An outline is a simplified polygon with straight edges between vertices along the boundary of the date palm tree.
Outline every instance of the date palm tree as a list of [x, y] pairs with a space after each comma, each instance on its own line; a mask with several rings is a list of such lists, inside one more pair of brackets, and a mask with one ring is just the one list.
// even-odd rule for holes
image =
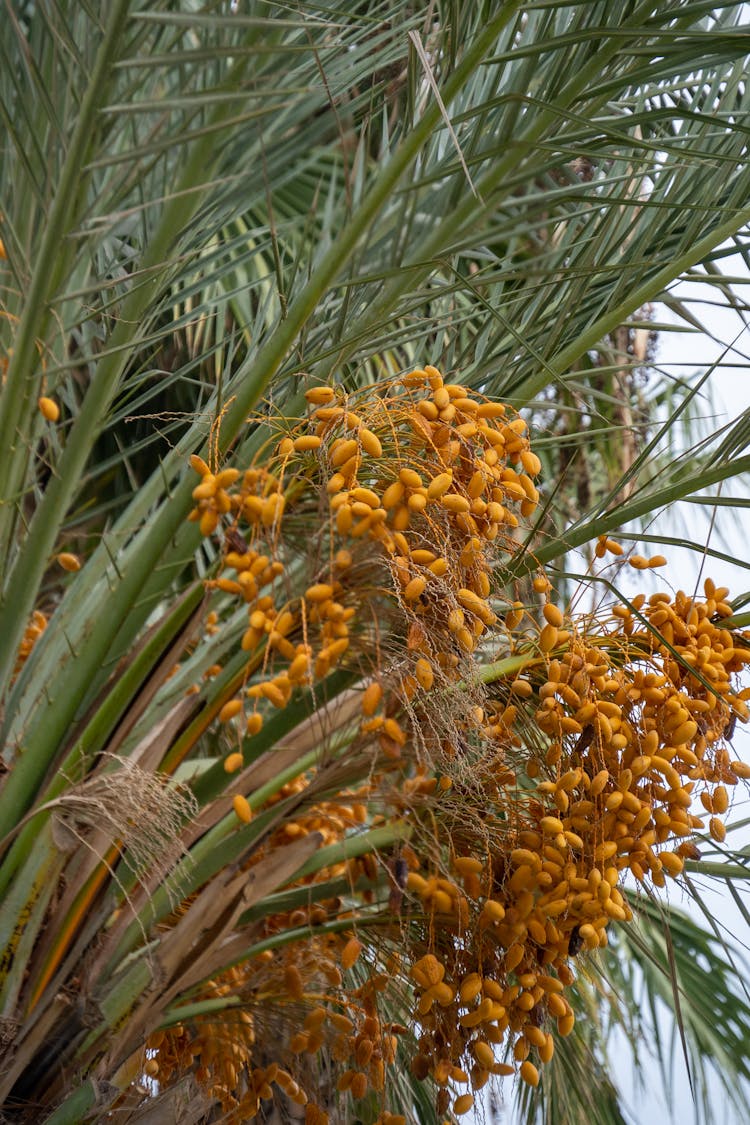
[[[307, 1121], [431, 1121], [467, 1111], [486, 1074], [522, 1070], [526, 1083], [503, 1079], [520, 1121], [626, 1121], [609, 1047], [615, 1027], [643, 1064], [639, 1035], [648, 1022], [666, 1081], [673, 1052], [689, 1059], [698, 1120], [709, 1120], [711, 1080], [742, 1105], [750, 1031], [742, 954], [720, 933], [686, 915], [630, 866], [604, 940], [583, 941], [578, 923], [557, 934], [573, 964], [553, 1053], [539, 1073], [522, 1050], [551, 1053], [541, 1017], [509, 1063], [507, 1034], [473, 1049], [477, 1074], [441, 1073], [429, 991], [434, 962], [465, 955], [460, 900], [488, 927], [510, 865], [510, 833], [537, 831], [527, 822], [557, 766], [538, 715], [553, 666], [564, 664], [576, 604], [594, 605], [579, 628], [624, 677], [642, 660], [674, 662], [674, 679], [705, 702], [712, 683], [622, 579], [618, 543], [656, 555], [651, 514], [721, 494], [717, 525], [743, 504], [739, 482], [750, 466], [748, 417], [691, 441], [705, 382], [671, 385], [656, 376], [652, 344], [665, 303], [695, 332], [701, 320], [673, 291], [680, 279], [701, 277], [722, 304], [745, 310], [725, 261], [748, 254], [747, 39], [742, 3], [594, 0], [411, 4], [202, 0], [90, 3], [14, 0], [0, 26], [0, 366], [0, 715], [3, 773], [0, 782], [0, 1094], [6, 1121], [195, 1121], [307, 1114]], [[410, 420], [420, 377], [435, 414], [458, 401], [444, 425], [458, 480], [480, 417], [504, 403], [509, 472], [523, 476], [495, 521], [504, 548], [471, 564], [491, 592], [466, 591], [445, 663], [418, 656], [443, 618], [413, 569], [399, 587], [395, 549], [369, 518], [350, 544], [337, 512], [426, 472], [431, 453]], [[685, 889], [700, 904], [699, 879], [725, 881], [738, 899], [750, 868], [712, 820], [712, 834], [669, 854]], [[424, 503], [439, 501], [447, 563], [466, 548], [472, 481], [445, 506], [451, 475], [432, 472]], [[708, 587], [704, 635], [731, 637], [741, 671], [745, 601]], [[482, 827], [489, 774], [483, 749], [489, 715], [508, 768], [492, 798], [496, 828]], [[378, 464], [351, 501], [352, 479], [332, 485], [349, 440]], [[567, 726], [559, 742], [589, 793], [587, 728]], [[457, 913], [449, 926], [424, 887], [433, 867]], [[722, 710], [720, 775], [745, 776], [723, 747], [733, 725]], [[720, 568], [726, 555], [697, 535], [685, 544]], [[494, 885], [472, 884], [481, 838]], [[300, 659], [301, 675], [284, 680], [273, 661]], [[415, 710], [420, 691], [437, 693], [433, 710]], [[705, 810], [717, 818], [724, 798], [707, 793]]]

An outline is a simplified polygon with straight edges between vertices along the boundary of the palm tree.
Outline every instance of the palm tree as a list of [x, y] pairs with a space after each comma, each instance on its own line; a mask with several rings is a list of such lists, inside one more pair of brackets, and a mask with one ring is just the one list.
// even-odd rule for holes
[[[722, 842], [725, 787], [746, 775], [723, 747], [745, 705], [733, 680], [720, 690], [657, 606], [621, 593], [618, 572], [598, 557], [617, 538], [648, 544], [647, 517], [738, 478], [750, 468], [745, 415], [695, 445], [671, 440], [697, 403], [697, 386], [643, 392], [656, 301], [670, 302], [694, 328], [696, 316], [670, 293], [678, 279], [700, 273], [725, 303], [738, 302], [721, 262], [745, 249], [749, 189], [743, 4], [609, 2], [444, 4], [207, 2], [16, 3], [0, 29], [0, 100], [5, 136], [0, 175], [0, 469], [2, 798], [0, 804], [2, 1103], [8, 1121], [209, 1120], [307, 1104], [307, 1120], [435, 1120], [465, 1111], [488, 1075], [521, 1069], [527, 1084], [507, 1086], [528, 1121], [625, 1120], [606, 1044], [617, 1020], [637, 1043], [638, 1019], [666, 1004], [698, 1079], [711, 1070], [741, 1102], [750, 1031], [738, 951], [672, 907], [660, 886], [670, 865], [692, 895], [697, 874], [742, 886], [748, 859]], [[719, 756], [704, 780], [715, 857], [687, 842], [645, 871], [633, 852], [606, 928], [574, 922], [534, 939], [537, 962], [553, 944], [559, 1037], [529, 1019], [479, 1046], [467, 1033], [456, 1047], [434, 1012], [455, 1013], [456, 993], [427, 997], [437, 965], [468, 977], [469, 931], [493, 941], [505, 988], [524, 989], [506, 958], [518, 941], [497, 909], [544, 812], [587, 794], [604, 727], [550, 727], [537, 717], [547, 689], [579, 643], [597, 647], [620, 686], [669, 665], [675, 694], [700, 703], [682, 754], [663, 776], [674, 796], [708, 745]], [[392, 540], [398, 504], [408, 512], [401, 533], [427, 535], [419, 503], [401, 504], [400, 486], [439, 504], [429, 526], [452, 579], [461, 565], [474, 583], [448, 627], [446, 599], [430, 599], [416, 545]], [[468, 559], [473, 472], [474, 415], [488, 419], [506, 471]], [[743, 603], [708, 585], [699, 621], [733, 674], [745, 664]], [[444, 489], [431, 459], [436, 432], [414, 424], [416, 394], [447, 415], [441, 444], [456, 464]], [[398, 496], [381, 526], [365, 512], [352, 542], [337, 512], [380, 503], [391, 484]], [[593, 591], [595, 612], [573, 622], [578, 592]], [[669, 611], [687, 627], [695, 607], [676, 597]], [[630, 790], [613, 772], [598, 796]], [[471, 1047], [477, 1070], [462, 1079], [460, 1059]], [[420, 486], [402, 482], [401, 470], [431, 476]]]

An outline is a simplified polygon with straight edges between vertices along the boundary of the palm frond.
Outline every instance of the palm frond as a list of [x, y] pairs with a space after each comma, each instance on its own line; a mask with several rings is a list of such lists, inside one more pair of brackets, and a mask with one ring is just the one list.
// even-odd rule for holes
[[[61, 3], [17, 3], [0, 27], [0, 450], [0, 723], [4, 772], [0, 810], [0, 938], [5, 938], [0, 1016], [24, 1022], [1, 1090], [31, 1098], [57, 1047], [82, 1083], [68, 1088], [61, 1067], [45, 1097], [58, 1125], [110, 1112], [99, 1074], [128, 1088], [145, 1035], [216, 1010], [230, 1026], [234, 1002], [209, 1000], [199, 989], [236, 963], [286, 949], [302, 932], [267, 933], [270, 918], [302, 908], [302, 896], [315, 884], [320, 940], [351, 930], [354, 905], [383, 948], [391, 941], [393, 878], [384, 872], [414, 829], [413, 818], [382, 824], [376, 807], [313, 857], [317, 831], [295, 842], [296, 817], [365, 782], [374, 768], [371, 747], [360, 746], [355, 686], [373, 670], [366, 658], [304, 690], [251, 739], [215, 721], [243, 687], [260, 683], [267, 656], [242, 649], [248, 614], [221, 588], [210, 605], [222, 628], [207, 628], [203, 582], [219, 575], [223, 551], [188, 522], [195, 486], [189, 455], [244, 467], [266, 454], [308, 409], [302, 391], [324, 381], [351, 395], [420, 364], [437, 363], [471, 389], [519, 408], [541, 437], [541, 516], [499, 577], [504, 612], [538, 568], [558, 569], [561, 590], [599, 535], [668, 545], [652, 517], [662, 509], [742, 509], [750, 427], [744, 413], [716, 430], [700, 420], [711, 408], [712, 371], [681, 384], [652, 382], [657, 302], [681, 319], [680, 330], [705, 331], [707, 315], [674, 286], [698, 278], [744, 322], [747, 308], [728, 256], [748, 261], [750, 177], [745, 6], [701, 0], [660, 8], [643, 0], [415, 5], [366, 0], [349, 11], [325, 0], [297, 4], [193, 2], [180, 12], [169, 2]], [[624, 1113], [605, 1048], [610, 1020], [629, 1018], [638, 996], [666, 1069], [672, 1046], [661, 1040], [660, 1005], [675, 1012], [705, 1116], [712, 1066], [733, 1096], [745, 1079], [749, 1017], [730, 951], [676, 911], [643, 900], [638, 922], [601, 960], [613, 989], [603, 997], [595, 969], [577, 988], [581, 1018], [534, 1092], [525, 1089], [517, 1108], [525, 1120], [621, 1122]], [[319, 509], [310, 502], [289, 535], [288, 597], [299, 598], [320, 536]], [[413, 1043], [404, 1032], [391, 1106], [431, 1121], [435, 1101], [405, 1068]], [[741, 852], [701, 862], [697, 870], [725, 877], [733, 894], [748, 868]], [[252, 820], [238, 829], [224, 763], [234, 750]], [[342, 881], [364, 856], [384, 856], [348, 893]], [[147, 839], [132, 833], [137, 800], [154, 807]], [[687, 545], [722, 563], [729, 552], [689, 533]], [[619, 578], [585, 573], [582, 581], [617, 596]], [[393, 995], [394, 1024], [407, 1023], [408, 996]], [[274, 840], [252, 879], [237, 873]], [[88, 1008], [65, 999], [84, 979]], [[73, 574], [58, 564], [73, 553], [85, 564]], [[270, 1002], [268, 1036], [284, 1022]], [[726, 627], [741, 628], [741, 596]]]

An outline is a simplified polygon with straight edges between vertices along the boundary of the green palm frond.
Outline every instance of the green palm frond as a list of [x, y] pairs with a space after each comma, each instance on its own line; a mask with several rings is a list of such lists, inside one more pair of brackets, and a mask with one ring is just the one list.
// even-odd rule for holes
[[712, 933], [682, 910], [645, 899], [638, 904], [638, 923], [620, 934], [611, 958], [607, 959], [606, 972], [616, 996], [629, 998], [622, 1006], [632, 1008], [631, 995], [637, 997], [641, 1042], [650, 1044], [647, 1052], [637, 1046], [633, 1057], [642, 1072], [648, 1058], [658, 1061], [668, 1098], [674, 1081], [685, 1082], [685, 1077], [674, 1078], [686, 1069], [696, 1108], [696, 1120], [709, 1123], [715, 1119], [717, 1094], [741, 1117], [746, 1101], [750, 1072], [747, 1067], [750, 1020], [750, 1000], [744, 983], [747, 969], [745, 953], [724, 935]]
[[[599, 534], [670, 545], [649, 523], [656, 511], [681, 505], [741, 509], [750, 461], [750, 424], [744, 414], [715, 429], [700, 420], [712, 413], [711, 378], [653, 385], [653, 334], [671, 331], [652, 306], [662, 302], [693, 332], [708, 318], [674, 289], [682, 279], [699, 279], [742, 318], [747, 308], [727, 256], [749, 257], [748, 46], [743, 4], [700, 0], [674, 5], [588, 0], [418, 5], [365, 0], [350, 10], [328, 0], [294, 4], [111, 0], [107, 5], [23, 1], [0, 25], [0, 560], [0, 726], [4, 772], [0, 801], [0, 939], [15, 951], [0, 993], [1, 1017], [29, 1016], [22, 1052], [3, 1082], [34, 1084], [22, 1065], [39, 1056], [83, 952], [96, 946], [97, 1012], [69, 1011], [62, 1023], [78, 1061], [95, 1057], [93, 1042], [132, 1018], [127, 1044], [196, 1001], [195, 989], [221, 962], [192, 977], [185, 949], [223, 895], [226, 912], [201, 939], [215, 952], [236, 913], [260, 952], [262, 921], [291, 900], [318, 859], [293, 843], [276, 869], [260, 871], [256, 901], [244, 900], [229, 873], [299, 807], [283, 788], [320, 766], [320, 792], [366, 778], [370, 764], [351, 753], [353, 722], [347, 694], [362, 670], [337, 673], [268, 722], [258, 740], [241, 744], [258, 816], [235, 833], [223, 764], [231, 737], [213, 721], [246, 675], [245, 616], [217, 595], [222, 630], [206, 633], [203, 579], [216, 575], [220, 551], [186, 521], [195, 484], [189, 454], [244, 466], [306, 408], [301, 392], [318, 379], [354, 391], [419, 364], [434, 362], [468, 386], [522, 409], [540, 435], [542, 517], [508, 577], [506, 594], [540, 566], [558, 568], [561, 589]], [[609, 1021], [675, 1004], [704, 1117], [711, 1066], [729, 1087], [745, 1078], [750, 1017], [729, 952], [697, 925], [644, 899], [638, 921], [601, 960], [613, 994], [580, 983], [581, 1019], [534, 1093], [526, 1089], [517, 1104], [523, 1120], [617, 1123], [625, 1119], [606, 1047]], [[152, 856], [164, 846], [156, 825], [144, 862], [112, 795], [140, 785], [176, 835], [188, 832], [183, 855], [169, 856], [170, 884]], [[108, 1112], [95, 1080], [49, 1092], [58, 1124]], [[161, 970], [150, 956], [178, 901], [192, 903], [162, 943], [175, 989], [159, 1012], [148, 998]], [[400, 847], [403, 825], [364, 829], [336, 854], [343, 864], [359, 850]], [[434, 1102], [407, 1072], [405, 1047], [394, 1098], [427, 1122]], [[740, 853], [699, 864], [735, 888], [748, 866]], [[334, 934], [350, 925], [346, 894], [325, 884], [319, 895], [339, 902], [326, 922]], [[49, 620], [19, 672], [15, 659], [35, 609]], [[385, 909], [388, 887], [375, 879], [369, 919]], [[60, 405], [60, 421], [51, 425], [36, 405], [43, 394]], [[74, 575], [57, 567], [59, 552], [75, 552], [85, 565]], [[308, 534], [300, 525], [296, 578], [302, 583]], [[729, 552], [719, 539], [705, 553], [720, 564]], [[665, 1069], [673, 1048], [656, 1038]], [[703, 552], [706, 544], [691, 530], [687, 545]], [[91, 822], [97, 800], [110, 818]], [[196, 802], [202, 831], [189, 829]]]
[[[722, 1099], [740, 1121], [747, 1098], [750, 1003], [745, 982], [747, 971], [746, 953], [719, 931], [711, 933], [712, 917], [705, 926], [681, 909], [650, 897], [632, 896], [637, 921], [619, 930], [613, 944], [581, 967], [577, 995], [578, 1019], [571, 1037], [557, 1041], [555, 1054], [537, 1090], [518, 1090], [519, 1111], [529, 1123], [628, 1122], [637, 1120], [638, 1083], [645, 1092], [659, 1074], [667, 1105], [675, 1098], [675, 1083], [684, 1084], [681, 1105], [694, 1098], [696, 1121], [710, 1123], [716, 1119], [717, 1099]], [[736, 885], [734, 870], [727, 865], [726, 879]], [[701, 893], [692, 887], [689, 893], [699, 901]]]

